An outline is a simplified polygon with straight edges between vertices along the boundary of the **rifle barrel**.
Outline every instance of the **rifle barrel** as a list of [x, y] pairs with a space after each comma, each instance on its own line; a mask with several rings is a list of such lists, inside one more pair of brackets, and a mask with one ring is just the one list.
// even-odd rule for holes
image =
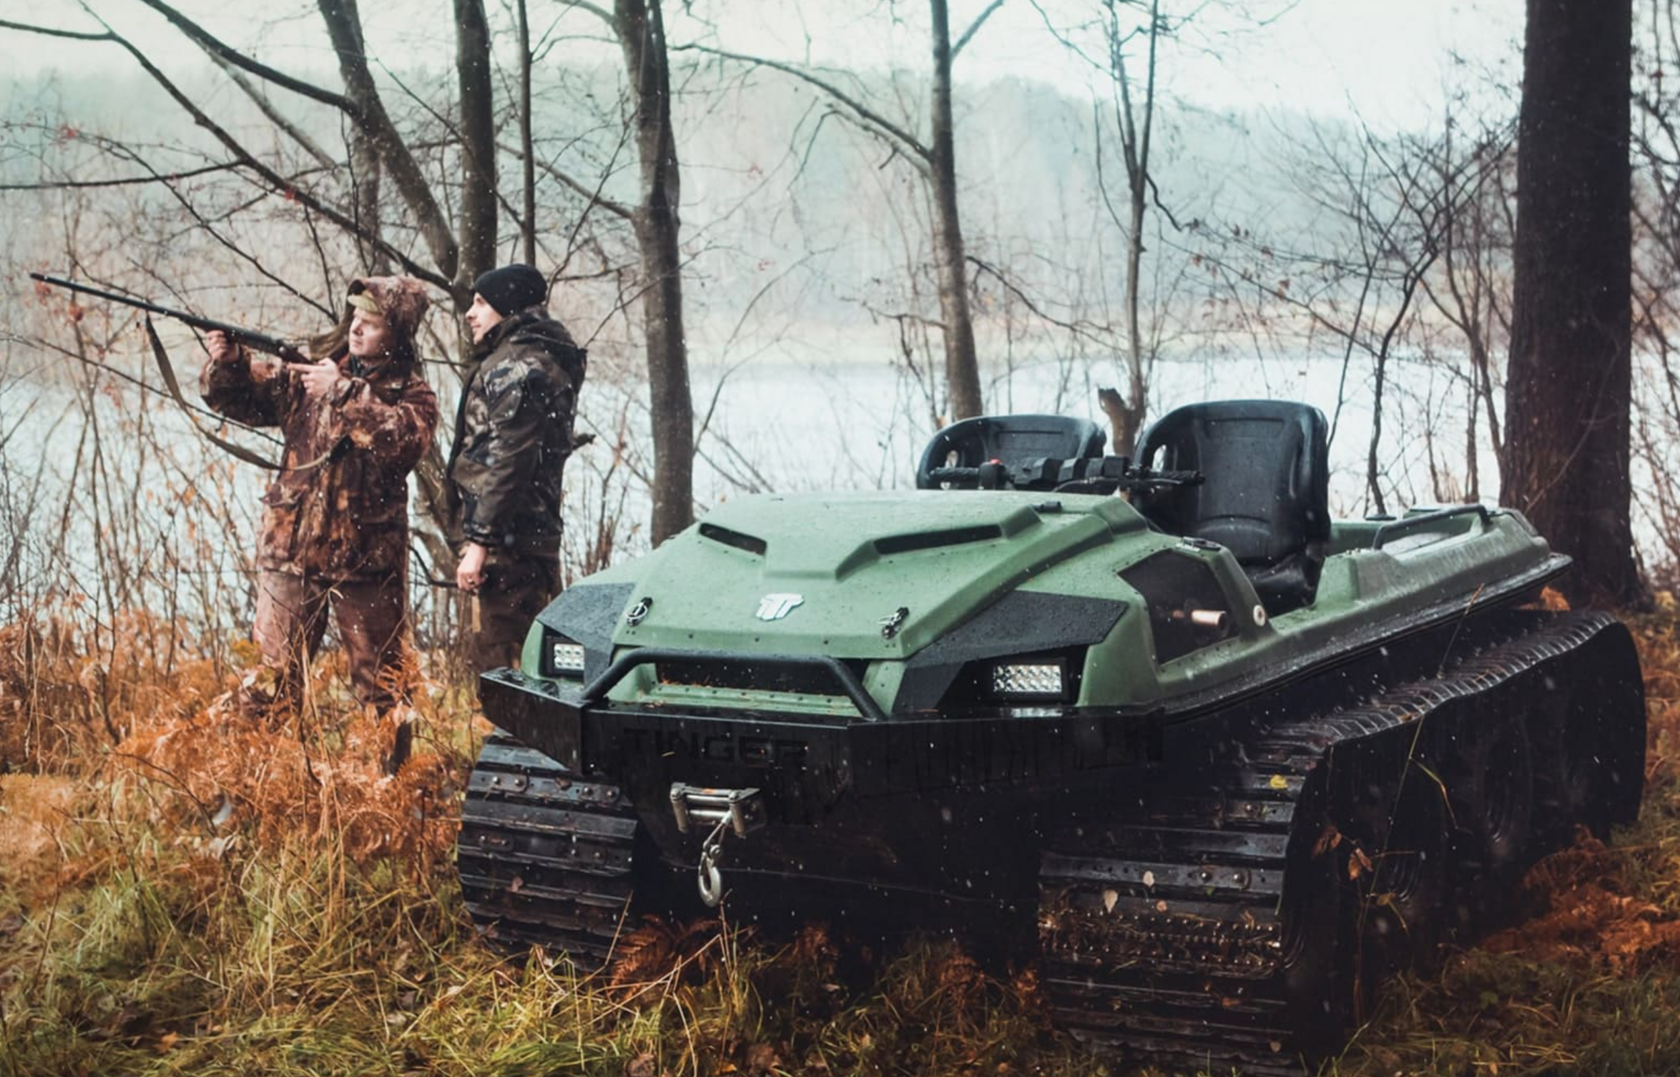
[[236, 342], [243, 343], [258, 350], [290, 360], [300, 359], [301, 355], [296, 347], [282, 340], [238, 326], [217, 321], [159, 305], [140, 298], [110, 291], [77, 282], [40, 273], [30, 272], [29, 278], [49, 285], [106, 299], [178, 321], [189, 326], [209, 331], [221, 331]]

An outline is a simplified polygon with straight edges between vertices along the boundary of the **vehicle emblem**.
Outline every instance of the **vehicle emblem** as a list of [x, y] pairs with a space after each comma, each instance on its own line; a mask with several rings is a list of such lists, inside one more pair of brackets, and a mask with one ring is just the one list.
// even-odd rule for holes
[[771, 621], [783, 619], [795, 608], [803, 604], [803, 595], [788, 593], [773, 593], [762, 596], [756, 614], [757, 618], [764, 621]]

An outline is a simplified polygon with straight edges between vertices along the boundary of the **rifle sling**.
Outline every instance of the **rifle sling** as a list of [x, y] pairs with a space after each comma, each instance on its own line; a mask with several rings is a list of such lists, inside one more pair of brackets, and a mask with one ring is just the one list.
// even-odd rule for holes
[[191, 407], [184, 398], [174, 370], [149, 314], [143, 320], [156, 362], [169, 393], [192, 424], [197, 432], [213, 444], [241, 460], [267, 470], [277, 471], [284, 470], [284, 466], [273, 462], [253, 451], [225, 439], [204, 427], [193, 413]]

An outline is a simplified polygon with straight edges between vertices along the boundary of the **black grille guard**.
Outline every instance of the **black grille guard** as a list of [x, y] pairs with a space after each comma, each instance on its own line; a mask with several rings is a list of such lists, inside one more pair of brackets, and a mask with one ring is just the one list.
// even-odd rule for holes
[[586, 708], [598, 703], [635, 668], [662, 661], [724, 665], [734, 664], [787, 669], [816, 669], [830, 673], [844, 696], [854, 705], [864, 719], [874, 722], [885, 721], [887, 716], [859, 679], [855, 671], [841, 660], [830, 655], [778, 654], [708, 650], [687, 650], [649, 647], [635, 649], [620, 655], [594, 680], [584, 687], [578, 705]]
[[771, 654], [731, 651], [640, 648], [621, 654], [600, 675], [586, 685], [529, 677], [513, 669], [497, 669], [482, 673], [480, 692], [485, 714], [495, 724], [575, 772], [583, 772], [584, 712], [601, 708], [609, 692], [637, 667], [663, 661], [725, 665], [742, 664], [765, 668], [817, 670], [830, 675], [839, 691], [857, 710], [858, 718], [839, 717], [839, 721], [886, 724], [887, 716], [850, 666], [834, 656]]

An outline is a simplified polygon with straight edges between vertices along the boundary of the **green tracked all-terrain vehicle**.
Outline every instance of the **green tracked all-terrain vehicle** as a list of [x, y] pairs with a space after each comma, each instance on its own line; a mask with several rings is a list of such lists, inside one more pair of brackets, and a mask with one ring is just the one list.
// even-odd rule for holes
[[1518, 513], [1472, 505], [1413, 511], [1397, 519], [1332, 521], [1327, 512], [1325, 418], [1310, 406], [1247, 400], [1172, 411], [1145, 435], [1138, 462], [1102, 455], [1103, 434], [1088, 421], [1034, 415], [968, 420], [943, 430], [925, 452], [915, 492], [738, 497], [652, 553], [577, 583], [544, 611], [525, 645], [522, 668], [483, 674], [485, 711], [502, 732], [484, 747], [464, 807], [458, 859], [467, 903], [489, 934], [600, 963], [636, 908], [725, 899], [735, 917], [953, 925], [1035, 961], [1056, 1017], [1082, 1041], [1132, 1057], [1220, 1069], [1287, 1073], [1340, 1042], [1385, 973], [1421, 962], [1493, 920], [1523, 868], [1585, 827], [1599, 833], [1635, 817], [1642, 789], [1645, 713], [1638, 660], [1628, 631], [1609, 616], [1532, 609], [1540, 589], [1568, 566]]

